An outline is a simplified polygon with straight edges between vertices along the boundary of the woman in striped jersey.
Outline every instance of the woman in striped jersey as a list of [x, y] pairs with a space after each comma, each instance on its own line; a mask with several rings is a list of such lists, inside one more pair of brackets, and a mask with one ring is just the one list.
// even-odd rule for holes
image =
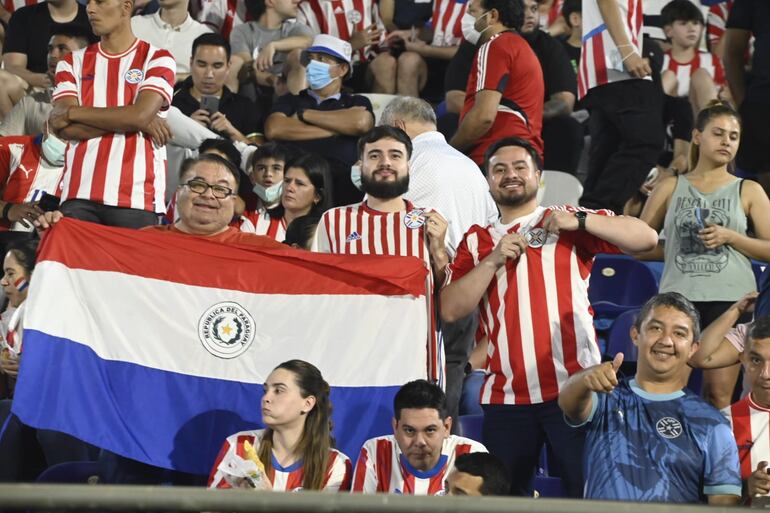
[[242, 215], [240, 227], [241, 231], [265, 235], [282, 243], [285, 238], [287, 226], [295, 219], [302, 216], [311, 215], [317, 218], [332, 205], [331, 198], [331, 179], [328, 164], [324, 159], [314, 154], [303, 154], [287, 162], [284, 173], [280, 203], [274, 208], [262, 211], [247, 211]]
[[278, 365], [266, 379], [261, 406], [263, 423], [267, 429], [239, 432], [227, 438], [215, 462], [209, 481], [209, 488], [257, 487], [281, 491], [313, 490], [346, 491], [350, 489], [352, 464], [347, 456], [333, 448], [335, 442], [332, 436], [330, 388], [316, 367], [302, 360], [291, 360]]

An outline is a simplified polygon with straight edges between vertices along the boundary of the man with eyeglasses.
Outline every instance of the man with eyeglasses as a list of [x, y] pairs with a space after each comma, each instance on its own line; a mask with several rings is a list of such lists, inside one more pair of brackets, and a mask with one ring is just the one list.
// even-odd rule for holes
[[[235, 212], [235, 203], [239, 181], [239, 170], [233, 165], [216, 154], [203, 154], [196, 158], [187, 160], [181, 165], [176, 207], [179, 217], [173, 225], [153, 226], [148, 228], [205, 238], [227, 244], [247, 244], [268, 247], [284, 247], [283, 245], [267, 237], [242, 232], [237, 228], [229, 226]], [[38, 228], [46, 229], [60, 220], [63, 216], [62, 212], [56, 211], [41, 215], [35, 223]]]

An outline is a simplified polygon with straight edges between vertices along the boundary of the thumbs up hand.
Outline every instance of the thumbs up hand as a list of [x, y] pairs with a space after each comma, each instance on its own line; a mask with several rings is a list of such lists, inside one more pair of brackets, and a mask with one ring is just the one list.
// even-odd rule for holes
[[617, 372], [621, 365], [624, 357], [623, 353], [618, 353], [612, 362], [605, 362], [595, 366], [588, 372], [583, 377], [585, 385], [592, 391], [609, 393], [618, 385]]

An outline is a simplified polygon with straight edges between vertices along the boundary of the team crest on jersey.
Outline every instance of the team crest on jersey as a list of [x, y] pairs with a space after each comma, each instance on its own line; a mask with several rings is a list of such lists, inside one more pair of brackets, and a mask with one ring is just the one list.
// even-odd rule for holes
[[665, 438], [672, 439], [679, 437], [684, 430], [680, 421], [672, 417], [665, 417], [658, 420], [656, 424], [656, 429], [659, 434]]
[[126, 82], [132, 84], [136, 84], [142, 81], [143, 77], [143, 71], [137, 68], [132, 68], [126, 72], [124, 77]]
[[358, 24], [362, 19], [362, 14], [357, 10], [354, 9], [347, 13], [347, 18], [350, 23], [354, 24]]
[[545, 229], [541, 228], [534, 228], [527, 232], [524, 236], [529, 246], [533, 248], [539, 248], [543, 246], [547, 241], [549, 234]]
[[362, 236], [356, 231], [354, 231], [348, 235], [346, 239], [346, 242], [350, 243], [359, 240], [361, 240]]
[[214, 305], [207, 310], [199, 320], [198, 333], [203, 346], [212, 354], [218, 357], [228, 359], [237, 357], [244, 353], [251, 345], [255, 337], [255, 324], [253, 318], [246, 309], [234, 302], [222, 302]]
[[424, 209], [414, 209], [407, 213], [404, 219], [404, 223], [406, 227], [411, 229], [415, 229], [419, 228], [425, 224], [426, 219], [424, 213]]

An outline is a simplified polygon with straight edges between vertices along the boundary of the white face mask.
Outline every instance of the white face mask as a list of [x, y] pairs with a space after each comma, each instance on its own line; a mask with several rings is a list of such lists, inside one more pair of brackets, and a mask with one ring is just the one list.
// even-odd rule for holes
[[270, 186], [271, 187], [266, 188], [259, 184], [253, 184], [253, 192], [268, 206], [275, 204], [280, 200], [283, 182], [279, 182]]
[[478, 41], [481, 35], [474, 27], [476, 20], [471, 14], [466, 11], [461, 20], [461, 28], [464, 38], [470, 43], [475, 45]]
[[47, 134], [42, 142], [41, 147], [45, 159], [51, 164], [57, 166], [63, 166], [65, 162], [65, 154], [67, 143], [50, 133]]
[[352, 165], [351, 168], [351, 180], [355, 187], [359, 190], [363, 190], [362, 188], [361, 169], [359, 165]]

